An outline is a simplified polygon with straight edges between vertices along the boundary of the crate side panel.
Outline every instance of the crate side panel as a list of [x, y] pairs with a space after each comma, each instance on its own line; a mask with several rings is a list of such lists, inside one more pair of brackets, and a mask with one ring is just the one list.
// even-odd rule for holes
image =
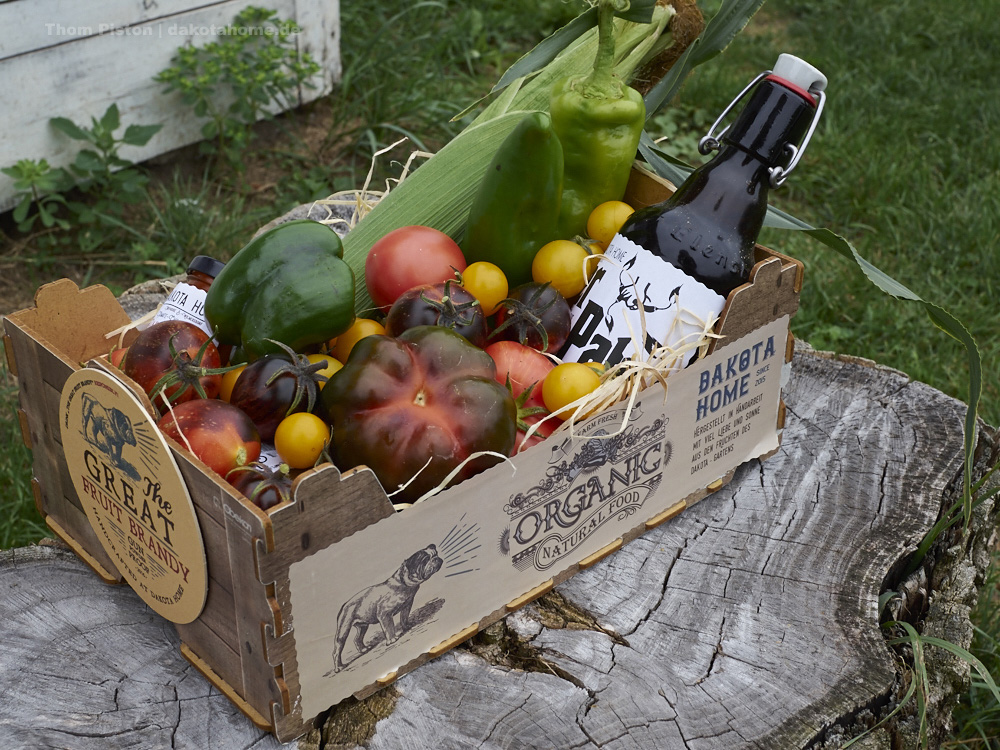
[[272, 589], [260, 581], [258, 573], [258, 558], [268, 546], [267, 539], [271, 537], [270, 520], [262, 511], [234, 496], [222, 497], [228, 551], [235, 603], [234, 621], [237, 651], [241, 662], [241, 680], [230, 685], [250, 707], [270, 720], [273, 714], [287, 712], [290, 708], [287, 692], [279, 682], [280, 671], [268, 664], [262, 634], [267, 626], [273, 631], [276, 625]]
[[20, 403], [29, 427], [32, 443], [33, 474], [38, 485], [41, 497], [41, 512], [48, 515], [109, 573], [117, 576], [117, 569], [98, 540], [80, 504], [68, 472], [62, 450], [58, 420], [58, 404], [61, 387], [73, 369], [63, 360], [55, 356], [24, 329], [7, 318], [5, 325], [19, 372], [18, 382]]
[[[7, 316], [12, 323], [37, 341], [47, 351], [47, 355], [56, 359], [60, 358], [71, 367], [76, 367], [87, 360], [107, 353], [112, 348], [103, 334], [130, 323], [130, 319], [109, 289], [99, 284], [81, 289], [72, 280], [62, 279], [42, 286], [36, 291], [33, 307]], [[61, 386], [61, 382], [55, 380], [52, 384]], [[62, 381], [69, 375], [66, 371]]]
[[[393, 676], [443, 649], [500, 608], [542, 585], [572, 574], [573, 566], [636, 534], [691, 495], [693, 500], [724, 485], [737, 465], [772, 451], [777, 442], [775, 427], [789, 318], [786, 314], [680, 372], [670, 375], [666, 402], [659, 386], [643, 391], [632, 410], [622, 403], [579, 424], [573, 436], [559, 432], [539, 445], [401, 513], [393, 514], [289, 566], [291, 624], [284, 637], [295, 639], [296, 675], [285, 661], [285, 677], [294, 696], [296, 680], [304, 717], [310, 717], [347, 695]], [[403, 633], [365, 620], [378, 602], [390, 601], [396, 580], [419, 581]], [[360, 648], [352, 631], [354, 620], [369, 629]], [[269, 653], [287, 656], [293, 649], [281, 642]], [[285, 594], [279, 586], [276, 592], [283, 612]]]

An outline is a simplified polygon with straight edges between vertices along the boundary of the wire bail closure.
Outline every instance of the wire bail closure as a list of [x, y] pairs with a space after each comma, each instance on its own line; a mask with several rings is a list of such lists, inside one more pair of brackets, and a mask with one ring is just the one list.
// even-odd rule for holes
[[[800, 145], [786, 144], [785, 150], [790, 153], [790, 159], [786, 167], [776, 166], [768, 169], [770, 186], [774, 189], [784, 183], [788, 176], [797, 165], [817, 126], [826, 101], [826, 96], [823, 90], [808, 92], [817, 99], [815, 114]], [[723, 111], [711, 126], [708, 133], [698, 141], [698, 149], [702, 156], [720, 148], [720, 140], [729, 129], [729, 125], [716, 133], [721, 124], [737, 105], [761, 80], [773, 74], [773, 70], [766, 70], [755, 77], [732, 101]]]

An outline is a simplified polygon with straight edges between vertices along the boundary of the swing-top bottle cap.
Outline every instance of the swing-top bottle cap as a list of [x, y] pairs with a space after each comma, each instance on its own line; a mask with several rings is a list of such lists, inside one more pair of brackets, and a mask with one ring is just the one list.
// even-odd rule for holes
[[816, 94], [825, 90], [827, 85], [827, 77], [815, 67], [800, 58], [786, 53], [781, 53], [772, 70], [772, 75], [790, 83], [811, 94]]

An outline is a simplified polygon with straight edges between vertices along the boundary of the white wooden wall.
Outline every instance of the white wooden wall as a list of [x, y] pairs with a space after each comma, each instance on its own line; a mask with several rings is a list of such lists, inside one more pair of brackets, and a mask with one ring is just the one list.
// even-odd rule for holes
[[[82, 125], [89, 125], [91, 116], [100, 117], [110, 104], [117, 101], [123, 125], [164, 123], [164, 127], [144, 148], [122, 147], [122, 157], [138, 162], [199, 140], [201, 123], [176, 95], [163, 95], [163, 85], [153, 82], [153, 76], [167, 67], [177, 48], [190, 41], [199, 47], [215, 39], [210, 27], [225, 27], [243, 8], [254, 5], [276, 10], [280, 19], [296, 21], [303, 30], [296, 38], [300, 50], [308, 52], [323, 67], [314, 89], [302, 88], [300, 105], [328, 93], [341, 76], [339, 45], [339, 0], [0, 0], [0, 167], [10, 166], [22, 158], [46, 159], [54, 166], [69, 165], [82, 145], [51, 129], [48, 120], [62, 115]], [[0, 173], [0, 210], [10, 209], [15, 202], [11, 178]]]

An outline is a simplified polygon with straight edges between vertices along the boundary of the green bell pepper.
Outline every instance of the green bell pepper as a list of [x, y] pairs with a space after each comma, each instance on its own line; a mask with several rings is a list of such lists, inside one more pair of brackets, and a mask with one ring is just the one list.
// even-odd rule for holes
[[532, 260], [541, 246], [558, 237], [557, 225], [563, 188], [563, 149], [553, 129], [550, 116], [543, 112], [531, 112], [524, 116], [497, 149], [473, 201], [461, 247], [468, 262], [485, 261], [492, 262], [503, 270], [511, 287], [530, 281]]
[[339, 236], [327, 226], [310, 220], [298, 220], [280, 224], [254, 238], [228, 262], [210, 286], [205, 303], [206, 318], [216, 331], [216, 339], [223, 344], [241, 345], [250, 361], [267, 354], [282, 351], [273, 341], [280, 342], [299, 352], [308, 345], [324, 342], [347, 330], [354, 321], [354, 273], [343, 259], [343, 248]]
[[613, 31], [614, 11], [627, 9], [628, 3], [621, 0], [600, 0], [598, 7], [598, 50], [593, 69], [588, 76], [568, 77], [556, 82], [551, 93], [550, 110], [553, 126], [563, 147], [565, 172], [559, 224], [560, 236], [566, 239], [585, 234], [587, 219], [597, 205], [610, 200], [622, 200], [644, 126], [646, 110], [642, 95], [613, 74], [615, 43]]

